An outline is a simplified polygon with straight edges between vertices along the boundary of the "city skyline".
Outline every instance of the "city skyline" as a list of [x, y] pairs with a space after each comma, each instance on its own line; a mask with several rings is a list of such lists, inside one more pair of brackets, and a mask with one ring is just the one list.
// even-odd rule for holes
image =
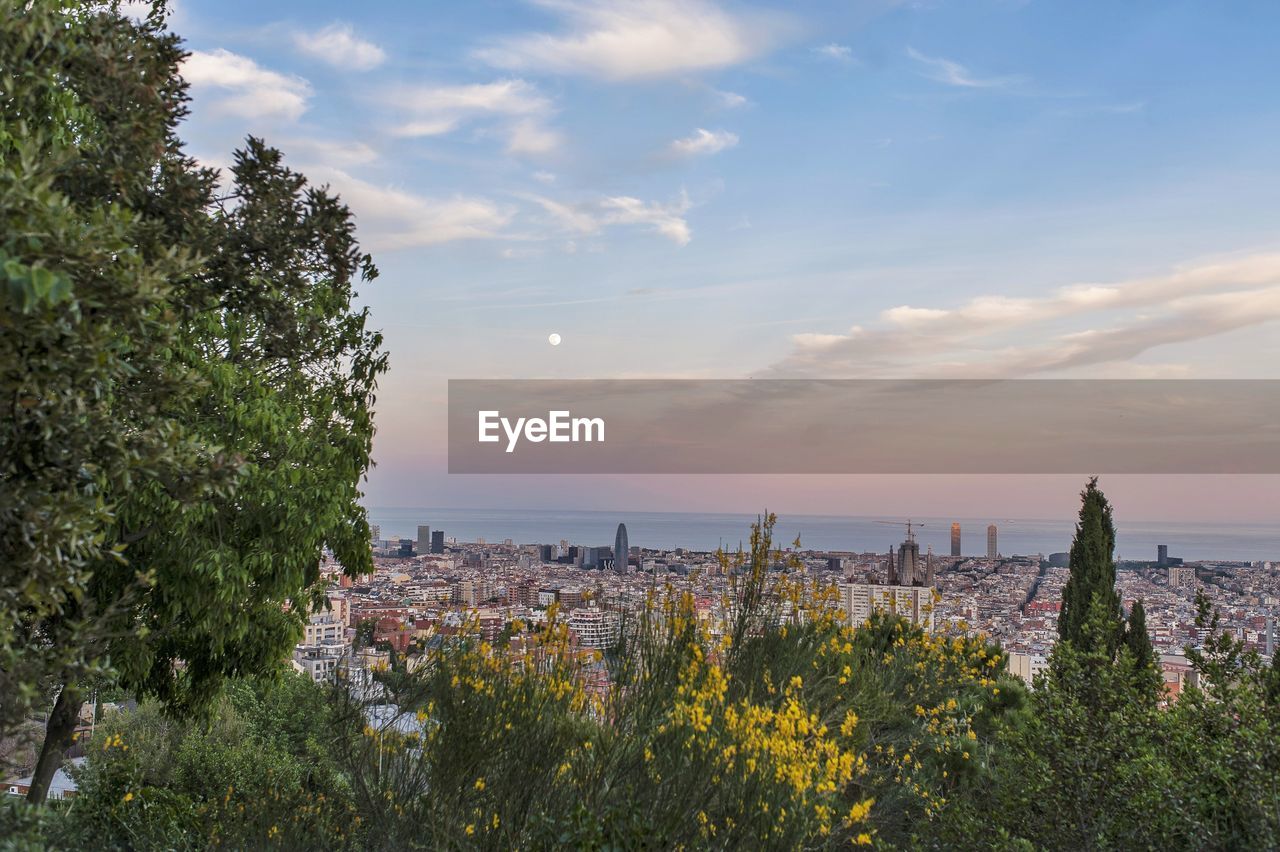
[[[370, 504], [544, 505], [546, 500], [614, 508], [755, 509], [916, 512], [917, 481], [899, 478], [466, 478], [447, 475], [443, 456], [445, 380], [458, 377], [555, 378], [833, 376], [1270, 377], [1280, 352], [1273, 330], [1280, 308], [1274, 133], [1280, 120], [1277, 96], [1266, 87], [1274, 7], [1086, 8], [1034, 3], [794, 5], [646, 2], [493, 3], [431, 10], [364, 8], [358, 22], [345, 4], [177, 3], [173, 23], [187, 38], [194, 113], [180, 131], [200, 161], [223, 168], [248, 131], [283, 149], [289, 164], [341, 193], [384, 274], [361, 293], [394, 356], [380, 389]], [[1181, 480], [1107, 478], [1137, 518], [1260, 520], [1280, 499], [1280, 476]], [[929, 480], [929, 486], [994, 514], [1062, 515], [1075, 498], [1078, 478]], [[629, 332], [620, 344], [613, 322], [625, 314]], [[1189, 41], [1203, 61], [1183, 62]]]

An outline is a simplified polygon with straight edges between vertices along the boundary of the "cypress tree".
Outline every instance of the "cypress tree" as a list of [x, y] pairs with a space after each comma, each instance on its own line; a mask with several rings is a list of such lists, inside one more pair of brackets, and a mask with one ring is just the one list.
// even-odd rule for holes
[[1160, 696], [1163, 690], [1163, 681], [1157, 665], [1157, 659], [1146, 627], [1145, 612], [1142, 601], [1138, 599], [1131, 610], [1125, 627], [1123, 644], [1129, 651], [1128, 663], [1133, 669], [1133, 683], [1149, 700], [1154, 701]]
[[1145, 617], [1145, 612], [1142, 601], [1138, 600], [1134, 604], [1130, 612], [1126, 627], [1124, 643], [1129, 649], [1132, 654], [1136, 665], [1154, 667], [1155, 663], [1155, 655], [1146, 626]]
[[1084, 649], [1086, 641], [1085, 625], [1093, 599], [1097, 596], [1102, 607], [1114, 624], [1114, 628], [1105, 632], [1104, 641], [1113, 653], [1122, 637], [1123, 616], [1119, 597], [1115, 590], [1116, 572], [1113, 556], [1115, 540], [1115, 532], [1111, 508], [1105, 496], [1097, 486], [1097, 477], [1092, 477], [1085, 490], [1081, 492], [1082, 504], [1070, 553], [1070, 575], [1063, 592], [1063, 601], [1058, 624], [1060, 638]]

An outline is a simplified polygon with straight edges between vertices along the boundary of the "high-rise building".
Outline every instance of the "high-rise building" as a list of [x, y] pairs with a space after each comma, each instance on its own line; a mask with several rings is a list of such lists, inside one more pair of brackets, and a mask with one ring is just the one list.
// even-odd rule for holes
[[417, 549], [419, 553], [427, 553], [430, 545], [430, 527], [427, 525], [418, 525], [417, 530]]
[[994, 559], [998, 557], [998, 543], [997, 539], [998, 533], [996, 524], [990, 524], [987, 529], [987, 559]]
[[617, 572], [622, 573], [626, 571], [628, 562], [629, 550], [629, 545], [627, 531], [624, 523], [620, 523], [616, 531], [614, 549], [614, 567]]
[[413, 544], [413, 540], [404, 538], [398, 540], [398, 548], [397, 555], [401, 557], [410, 557], [414, 555]]
[[381, 540], [381, 534], [380, 525], [376, 524], [370, 525], [371, 540], [374, 544]]
[[1169, 563], [1168, 556], [1168, 546], [1164, 544], [1157, 545], [1157, 567], [1167, 567]]
[[961, 557], [961, 527], [959, 522], [953, 522], [951, 526], [950, 540], [952, 557]]
[[434, 554], [444, 554], [444, 531], [438, 529], [431, 532], [430, 547], [430, 552]]

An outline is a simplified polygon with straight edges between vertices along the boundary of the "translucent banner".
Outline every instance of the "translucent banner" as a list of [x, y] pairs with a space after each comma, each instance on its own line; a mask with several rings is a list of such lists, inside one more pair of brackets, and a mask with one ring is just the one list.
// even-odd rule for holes
[[449, 385], [449, 469], [451, 473], [652, 473], [674, 474], [847, 473], [1280, 473], [1280, 380], [1228, 380], [450, 380]]

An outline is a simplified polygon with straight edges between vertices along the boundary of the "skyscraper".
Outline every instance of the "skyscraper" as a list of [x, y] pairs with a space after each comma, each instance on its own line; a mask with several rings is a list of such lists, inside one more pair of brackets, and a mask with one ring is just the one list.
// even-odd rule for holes
[[997, 534], [997, 527], [994, 523], [987, 527], [987, 559], [994, 559], [998, 557]]
[[434, 554], [444, 554], [444, 531], [438, 529], [431, 532], [430, 547], [430, 552]]
[[418, 525], [417, 530], [417, 549], [419, 553], [424, 553], [428, 552], [430, 544], [430, 527], [427, 525]]
[[1158, 567], [1167, 567], [1169, 563], [1168, 556], [1168, 545], [1160, 544], [1157, 548], [1157, 563]]
[[619, 523], [615, 537], [614, 552], [614, 569], [620, 573], [625, 572], [628, 564], [629, 547], [627, 531], [624, 523]]
[[961, 557], [961, 527], [959, 522], [953, 522], [951, 526], [951, 557]]

